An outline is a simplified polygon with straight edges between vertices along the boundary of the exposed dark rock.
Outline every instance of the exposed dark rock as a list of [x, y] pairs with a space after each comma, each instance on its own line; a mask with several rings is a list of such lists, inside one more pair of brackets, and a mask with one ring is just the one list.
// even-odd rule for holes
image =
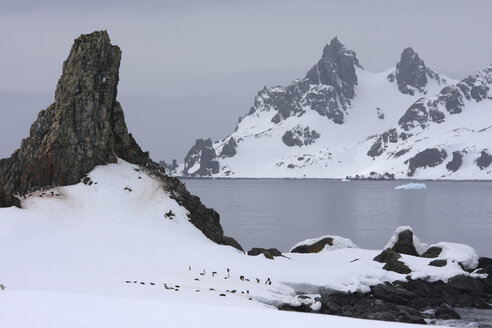
[[406, 131], [408, 131], [416, 126], [420, 126], [424, 128], [427, 126], [429, 115], [425, 101], [425, 98], [421, 98], [410, 106], [403, 116], [399, 119], [398, 124]]
[[220, 156], [225, 157], [232, 157], [237, 154], [236, 153], [237, 144], [234, 138], [232, 136], [224, 145], [220, 154]]
[[383, 120], [384, 120], [385, 116], [381, 108], [378, 107], [376, 108], [378, 119]]
[[402, 93], [407, 94], [414, 95], [415, 90], [422, 92], [427, 84], [427, 69], [424, 62], [413, 49], [409, 47], [402, 52], [400, 60], [396, 66], [395, 77], [399, 89]]
[[169, 164], [164, 161], [165, 160], [159, 161], [159, 166], [163, 168], [165, 171], [166, 172], [174, 172], [178, 167], [179, 166], [176, 159], [173, 159], [171, 163]]
[[445, 105], [447, 111], [451, 114], [457, 114], [461, 113], [464, 106], [461, 94], [456, 86], [447, 86], [441, 90], [439, 98]]
[[471, 277], [463, 275], [459, 275], [452, 278], [448, 280], [448, 286], [453, 287], [459, 290], [468, 292], [481, 291], [485, 289], [482, 281], [478, 279], [475, 279]]
[[452, 307], [447, 304], [443, 303], [440, 307], [436, 309], [435, 313], [435, 317], [444, 320], [461, 319], [461, 317]]
[[[217, 157], [211, 138], [205, 140], [201, 139], [197, 139], [194, 146], [190, 149], [185, 158], [185, 164], [183, 172], [185, 176], [209, 176], [213, 174], [219, 173], [219, 163], [216, 159]], [[194, 171], [190, 172], [192, 168], [196, 168]], [[195, 165], [198, 165], [197, 169]]]
[[421, 255], [421, 257], [428, 258], [436, 258], [441, 254], [442, 250], [442, 248], [441, 247], [433, 246], [429, 248]]
[[[117, 157], [140, 166], [143, 170], [159, 179], [170, 196], [189, 211], [189, 221], [210, 239], [219, 244], [225, 241], [219, 215], [212, 209], [207, 208], [201, 203], [199, 198], [190, 194], [179, 180], [165, 175], [161, 167], [150, 159], [148, 152], [143, 152], [127, 129], [121, 105], [116, 101], [121, 51], [117, 46], [111, 45], [107, 31], [100, 31], [85, 35], [81, 35], [74, 43], [67, 60], [63, 63], [63, 71], [55, 92], [55, 102], [40, 113], [30, 129], [30, 136], [22, 141], [21, 147], [13, 153], [11, 158], [0, 161], [0, 185], [7, 195], [14, 193], [25, 194], [35, 189], [69, 185], [79, 183], [95, 166], [117, 162]], [[92, 183], [89, 178], [88, 184]]]
[[429, 266], [442, 267], [443, 267], [447, 265], [447, 260], [443, 259], [444, 260], [434, 260], [429, 263]]
[[226, 236], [223, 236], [221, 244], [231, 246], [243, 252], [244, 252], [243, 248], [242, 247], [234, 238]]
[[391, 249], [398, 253], [403, 254], [405, 254], [415, 256], [420, 256], [417, 252], [413, 243], [413, 233], [411, 230], [407, 229], [402, 231], [398, 234], [397, 240], [395, 244]]
[[291, 250], [292, 253], [317, 253], [323, 250], [326, 245], [333, 246], [333, 238], [329, 237], [326, 237], [312, 244], [308, 245], [300, 245]]
[[478, 263], [478, 267], [481, 268], [485, 267], [492, 266], [492, 258], [482, 257], [480, 257]]
[[141, 149], [134, 149], [127, 130], [122, 109], [116, 99], [121, 50], [116, 46], [111, 45], [108, 35], [104, 30], [87, 35], [82, 35], [76, 39], [68, 57], [64, 63], [62, 75], [58, 82], [55, 94], [55, 102], [46, 109], [40, 112], [36, 121], [32, 124], [29, 137], [23, 140], [20, 148], [13, 153], [10, 159], [1, 163], [0, 173], [6, 193], [14, 192], [25, 193], [42, 187], [75, 184], [97, 165], [114, 163], [118, 157], [133, 163], [137, 157], [142, 156]]
[[6, 207], [10, 207], [15, 206], [19, 208], [21, 208], [21, 204], [20, 200], [16, 197], [14, 195], [5, 193], [2, 187], [0, 185], [0, 208]]
[[381, 135], [379, 136], [377, 140], [368, 151], [367, 155], [371, 157], [376, 157], [381, 155], [384, 151], [387, 143], [397, 143], [398, 141], [398, 135], [396, 129], [393, 128], [385, 132]]
[[402, 274], [407, 274], [411, 273], [411, 271], [409, 267], [402, 262], [400, 261], [390, 261], [383, 266], [383, 269], [387, 271], [391, 271]]
[[282, 256], [282, 254], [278, 249], [274, 248], [264, 249], [266, 248], [252, 248], [251, 250], [246, 253], [251, 256], [256, 256], [262, 254], [267, 258], [270, 259], [274, 259], [274, 257]]
[[[453, 307], [460, 307], [489, 308], [489, 304], [492, 300], [492, 280], [478, 279], [462, 276], [458, 276], [451, 279], [448, 285], [442, 281], [431, 282], [424, 280], [413, 280], [389, 282], [372, 286], [369, 293], [356, 292], [352, 293], [344, 293], [322, 288], [317, 291], [321, 297], [317, 299], [321, 302], [321, 313], [342, 316], [378, 320], [425, 324], [424, 319], [434, 320], [439, 319], [459, 319], [459, 315], [454, 311]], [[304, 311], [308, 308], [299, 309], [291, 307], [287, 310], [296, 311]], [[426, 311], [430, 309], [435, 311]]]
[[388, 249], [383, 250], [380, 254], [376, 256], [373, 260], [378, 262], [383, 263], [393, 262], [399, 260], [401, 257], [401, 255], [397, 253], [393, 250], [388, 248]]
[[410, 158], [408, 162], [409, 166], [409, 171], [407, 175], [412, 177], [417, 168], [434, 167], [441, 164], [447, 157], [447, 154], [445, 150], [440, 150], [436, 148], [430, 148], [418, 153], [414, 157]]
[[325, 46], [322, 57], [318, 63], [307, 73], [306, 78], [313, 84], [322, 84], [334, 87], [344, 108], [348, 105], [355, 95], [355, 87], [357, 83], [356, 67], [361, 67], [354, 52], [346, 48], [344, 44], [337, 38], [333, 38], [329, 44]]
[[395, 175], [391, 173], [386, 172], [382, 174], [372, 171], [367, 175], [360, 175], [356, 174], [355, 176], [347, 176], [346, 179], [351, 180], [395, 180]]
[[446, 164], [446, 168], [450, 171], [455, 172], [460, 168], [462, 163], [463, 155], [460, 151], [453, 151], [452, 156], [453, 154], [453, 157], [451, 161]]
[[492, 155], [488, 153], [488, 151], [484, 149], [484, 150], [481, 151], [481, 155], [480, 156], [476, 161], [477, 166], [482, 170], [488, 167], [492, 162]]
[[312, 130], [308, 127], [303, 128], [298, 125], [291, 129], [285, 132], [282, 138], [282, 140], [286, 145], [290, 147], [297, 146], [309, 145], [315, 142], [315, 140], [319, 138], [320, 134], [314, 130]]

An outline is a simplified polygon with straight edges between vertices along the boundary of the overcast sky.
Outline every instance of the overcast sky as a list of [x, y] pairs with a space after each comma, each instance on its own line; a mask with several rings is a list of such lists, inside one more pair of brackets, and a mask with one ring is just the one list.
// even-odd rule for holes
[[357, 53], [360, 63], [369, 71], [380, 71], [395, 65], [403, 49], [411, 45], [431, 68], [456, 78], [461, 78], [492, 63], [492, 1], [439, 1], [435, 0], [387, 1], [288, 1], [178, 0], [174, 1], [142, 0], [103, 1], [99, 0], [70, 1], [66, 0], [0, 0], [0, 157], [8, 157], [20, 144], [21, 139], [28, 136], [29, 127], [39, 112], [53, 101], [56, 84], [73, 41], [81, 34], [103, 29], [108, 31], [113, 44], [119, 45], [123, 52], [120, 73], [119, 95], [129, 128], [144, 149], [149, 150], [154, 160], [178, 158], [180, 162], [196, 139], [204, 137], [221, 138], [234, 130], [238, 117], [247, 113], [257, 92], [265, 85], [286, 84], [305, 75], [306, 71], [319, 59], [324, 45], [336, 36]]

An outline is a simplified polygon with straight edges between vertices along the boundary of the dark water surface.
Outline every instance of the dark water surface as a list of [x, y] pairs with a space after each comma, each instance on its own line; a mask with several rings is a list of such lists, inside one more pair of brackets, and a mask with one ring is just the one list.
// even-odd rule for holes
[[427, 190], [394, 190], [394, 187], [406, 183], [401, 181], [359, 181], [345, 182], [330, 180], [218, 179], [183, 179], [190, 192], [199, 196], [205, 205], [218, 211], [226, 234], [237, 239], [246, 250], [254, 247], [276, 247], [283, 251], [287, 251], [296, 243], [305, 239], [317, 237], [327, 234], [345, 236], [361, 247], [371, 249], [382, 249], [392, 235], [396, 227], [403, 225], [413, 226], [416, 235], [424, 242], [431, 244], [441, 241], [463, 243], [474, 247], [480, 256], [492, 257], [492, 182], [474, 182], [426, 181]]

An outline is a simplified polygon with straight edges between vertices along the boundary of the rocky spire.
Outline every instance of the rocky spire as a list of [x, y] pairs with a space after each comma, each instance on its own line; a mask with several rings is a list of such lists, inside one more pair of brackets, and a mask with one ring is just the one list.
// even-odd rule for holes
[[188, 210], [190, 222], [216, 243], [231, 245], [239, 249], [240, 245], [232, 238], [224, 236], [219, 214], [212, 209], [207, 208], [201, 203], [199, 198], [190, 194], [179, 180], [165, 175], [160, 166], [149, 158], [148, 152], [143, 152], [127, 129], [122, 108], [116, 100], [121, 54], [119, 47], [112, 45], [106, 31], [99, 31], [86, 35], [82, 35], [75, 40], [68, 57], [63, 66], [63, 71], [56, 88], [54, 103], [39, 113], [37, 120], [32, 124], [29, 137], [23, 140], [20, 148], [13, 153], [11, 157], [0, 161], [0, 207], [16, 205], [20, 206], [18, 199], [12, 196], [13, 193], [25, 194], [35, 189], [46, 187], [63, 186], [77, 183], [96, 166], [115, 162], [120, 158], [144, 168], [151, 174], [162, 181], [162, 185], [172, 198]]
[[414, 95], [415, 90], [422, 92], [427, 84], [427, 69], [424, 62], [414, 50], [410, 46], [409, 48], [404, 49], [401, 55], [400, 61], [396, 65], [395, 77], [399, 89], [402, 93], [407, 94]]
[[56, 88], [54, 103], [39, 113], [37, 120], [32, 124], [29, 137], [23, 140], [20, 149], [14, 152], [10, 158], [0, 163], [0, 171], [3, 187], [7, 193], [23, 193], [42, 187], [67, 185], [76, 183], [97, 165], [116, 162], [117, 156], [133, 163], [142, 152], [128, 133], [121, 105], [116, 101], [121, 53], [120, 48], [111, 44], [107, 31], [100, 31], [87, 35], [82, 35], [75, 40], [67, 59], [63, 64], [63, 71]]
[[313, 84], [322, 84], [334, 87], [337, 92], [344, 107], [354, 98], [357, 82], [356, 67], [362, 68], [356, 56], [355, 52], [349, 49], [336, 37], [324, 47], [322, 57], [316, 65], [307, 73], [306, 78]]

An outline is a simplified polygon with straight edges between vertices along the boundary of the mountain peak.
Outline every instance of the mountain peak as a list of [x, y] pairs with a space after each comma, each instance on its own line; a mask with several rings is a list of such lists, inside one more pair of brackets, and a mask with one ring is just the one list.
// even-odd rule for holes
[[334, 53], [338, 52], [338, 51], [347, 49], [344, 43], [336, 36], [329, 42], [331, 43], [327, 44], [326, 44], [323, 50], [323, 54], [322, 57], [327, 57]]
[[403, 51], [399, 60], [396, 66], [395, 76], [399, 90], [403, 93], [406, 94], [414, 95], [415, 91], [424, 92], [424, 89], [427, 84], [427, 76], [428, 70], [424, 62], [415, 51], [410, 47], [406, 47]]
[[355, 95], [355, 87], [357, 83], [356, 67], [362, 68], [359, 63], [357, 58], [355, 52], [349, 49], [342, 43], [338, 37], [335, 37], [324, 47], [322, 57], [314, 67], [310, 69], [306, 75], [306, 79], [308, 79], [310, 84], [315, 84], [332, 86], [338, 94], [342, 107], [346, 109]]

